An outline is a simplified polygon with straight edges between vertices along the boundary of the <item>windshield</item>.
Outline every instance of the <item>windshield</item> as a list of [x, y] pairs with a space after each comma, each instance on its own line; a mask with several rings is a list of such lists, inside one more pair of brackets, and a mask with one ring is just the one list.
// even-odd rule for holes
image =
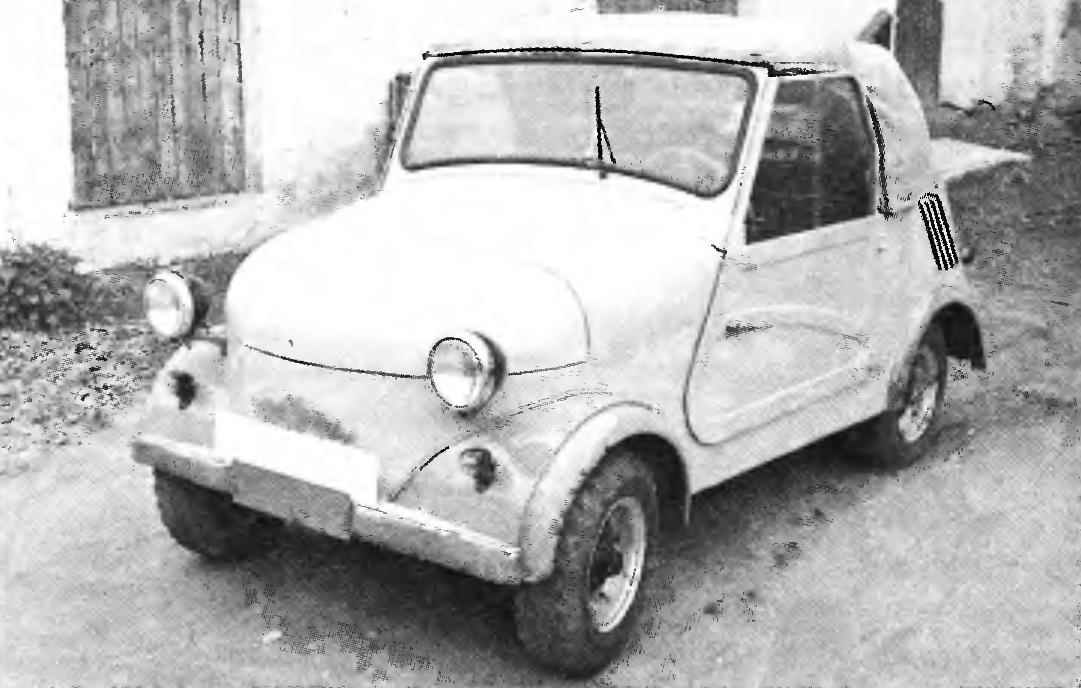
[[632, 64], [609, 61], [561, 61], [523, 58], [510, 61], [450, 63], [433, 68], [422, 86], [414, 119], [403, 146], [402, 162], [409, 169], [451, 164], [524, 163], [565, 165], [593, 168], [647, 178], [701, 195], [715, 195], [724, 189], [732, 175], [752, 81], [737, 71], [720, 71], [713, 65]]

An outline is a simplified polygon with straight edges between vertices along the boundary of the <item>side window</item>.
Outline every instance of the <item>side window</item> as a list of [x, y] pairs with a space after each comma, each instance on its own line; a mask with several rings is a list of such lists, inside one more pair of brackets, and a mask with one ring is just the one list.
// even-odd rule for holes
[[751, 198], [751, 206], [747, 220], [748, 244], [867, 216], [873, 212], [874, 184], [874, 147], [864, 114], [864, 104], [856, 83], [849, 77], [820, 78], [783, 80], [780, 84], [767, 132]]

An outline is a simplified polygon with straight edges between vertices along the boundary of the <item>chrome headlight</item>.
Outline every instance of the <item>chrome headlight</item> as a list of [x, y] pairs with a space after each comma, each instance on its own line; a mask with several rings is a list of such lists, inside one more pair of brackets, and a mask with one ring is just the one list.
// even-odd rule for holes
[[463, 412], [474, 411], [484, 406], [491, 398], [498, 387], [504, 372], [503, 360], [499, 351], [484, 337], [476, 333], [468, 332], [445, 338], [437, 342], [429, 354], [427, 371], [430, 383], [437, 396], [448, 406]]
[[178, 273], [171, 271], [162, 271], [155, 275], [148, 283], [144, 291], [144, 309], [148, 322], [157, 334], [165, 338], [172, 339], [183, 337], [191, 333], [205, 314], [206, 304], [199, 289]]

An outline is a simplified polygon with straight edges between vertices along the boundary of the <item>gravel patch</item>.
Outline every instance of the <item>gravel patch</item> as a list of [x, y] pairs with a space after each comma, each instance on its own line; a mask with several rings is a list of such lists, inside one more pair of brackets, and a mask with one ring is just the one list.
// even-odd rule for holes
[[139, 394], [148, 387], [157, 369], [165, 361], [172, 347], [156, 338], [144, 325], [132, 325], [95, 328], [55, 335], [14, 331], [0, 332], [0, 389], [0, 452], [5, 458], [0, 464], [0, 475], [14, 475], [31, 468], [55, 447], [81, 444], [90, 433], [108, 426], [115, 416], [130, 407]]
[[[155, 375], [178, 345], [159, 339], [142, 320], [141, 293], [146, 280], [159, 268], [148, 262], [128, 264], [96, 273], [106, 287], [87, 318], [91, 321], [84, 328], [50, 333], [0, 328], [0, 476], [15, 476], [39, 466], [58, 447], [80, 445], [93, 433], [110, 425], [116, 418], [137, 403], [149, 389]], [[209, 321], [220, 322], [227, 283], [245, 254], [226, 253], [183, 261], [175, 267], [204, 281], [213, 296]]]

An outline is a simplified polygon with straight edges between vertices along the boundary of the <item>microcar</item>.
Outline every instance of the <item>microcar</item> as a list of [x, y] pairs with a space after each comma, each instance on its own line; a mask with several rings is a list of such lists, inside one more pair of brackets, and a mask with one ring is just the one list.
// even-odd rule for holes
[[206, 557], [235, 559], [261, 552], [285, 523], [378, 545], [514, 588], [517, 635], [530, 656], [563, 674], [588, 675], [610, 664], [632, 638], [658, 537], [689, 520], [691, 495], [842, 430], [857, 455], [889, 470], [909, 465], [934, 441], [951, 357], [984, 368], [979, 298], [969, 283], [945, 188], [931, 165], [930, 138], [919, 100], [890, 52], [877, 46], [732, 18], [657, 14], [601, 16], [437, 46], [417, 58], [379, 193], [263, 243], [240, 266], [227, 289], [224, 325], [205, 323], [206, 297], [186, 275], [164, 270], [146, 286], [146, 314], [155, 331], [180, 345], [157, 378], [134, 445], [134, 460], [152, 467], [161, 518], [176, 542]]

